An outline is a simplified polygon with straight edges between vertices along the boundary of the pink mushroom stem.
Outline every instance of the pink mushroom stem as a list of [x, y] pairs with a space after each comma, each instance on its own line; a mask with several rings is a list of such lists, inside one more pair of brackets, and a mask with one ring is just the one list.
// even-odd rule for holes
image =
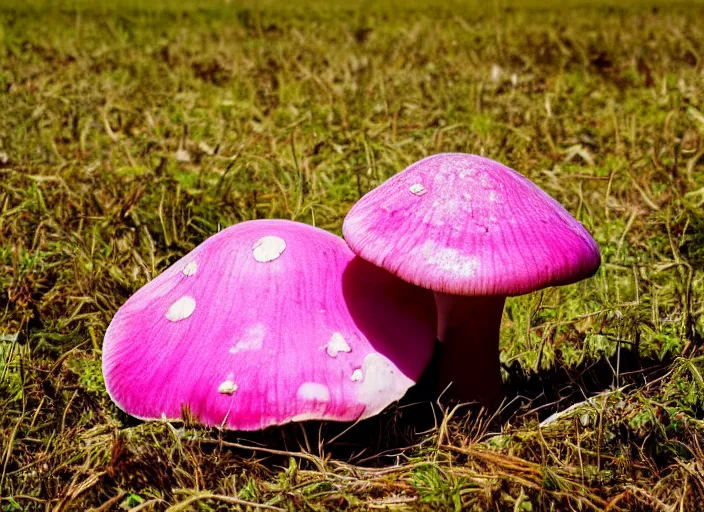
[[438, 392], [441, 392], [450, 385], [443, 397], [466, 401], [476, 401], [488, 408], [496, 407], [502, 395], [502, 381], [500, 368], [499, 347], [500, 324], [505, 300], [505, 296], [461, 296], [435, 292], [438, 320], [438, 338], [441, 343], [440, 347]]

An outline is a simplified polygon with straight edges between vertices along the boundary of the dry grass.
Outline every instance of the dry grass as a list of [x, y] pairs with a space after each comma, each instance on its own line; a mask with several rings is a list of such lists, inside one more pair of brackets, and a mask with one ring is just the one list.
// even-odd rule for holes
[[[310, 0], [307, 7], [273, 0], [261, 5], [156, 1], [144, 10], [126, 2], [100, 8], [96, 1], [80, 0], [76, 8], [42, 8], [40, 3], [0, 7], [0, 492], [2, 510], [410, 510], [697, 510], [704, 501], [704, 299], [704, 29], [702, 4], [641, 2], [585, 8], [572, 1], [525, 9], [516, 2], [434, 8], [423, 2], [337, 8]], [[521, 171], [555, 197], [591, 230], [603, 250], [604, 264], [593, 280], [508, 301], [504, 318], [502, 350], [509, 405], [492, 419], [466, 407], [448, 411], [407, 402], [345, 432], [348, 425], [310, 423], [246, 436], [185, 425], [137, 422], [118, 412], [105, 395], [100, 371], [100, 341], [110, 318], [130, 294], [222, 226], [263, 216], [296, 219], [339, 233], [344, 214], [359, 196], [413, 161], [440, 150], [482, 153]], [[552, 421], [549, 416], [584, 401]]]

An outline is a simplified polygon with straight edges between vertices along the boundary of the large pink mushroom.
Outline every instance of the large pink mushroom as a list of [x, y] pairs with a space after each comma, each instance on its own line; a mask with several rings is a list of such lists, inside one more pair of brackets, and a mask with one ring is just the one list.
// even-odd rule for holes
[[252, 430], [306, 419], [353, 421], [374, 415], [402, 396], [415, 383], [430, 360], [435, 342], [435, 317], [432, 293], [415, 287], [356, 257], [341, 238], [308, 225], [285, 220], [262, 220], [239, 223], [211, 237], [134, 294], [117, 312], [104, 336], [103, 369], [107, 391], [119, 407], [131, 415], [144, 419], [180, 419], [184, 407], [202, 423], [237, 430]]
[[408, 282], [435, 292], [438, 320], [440, 390], [451, 384], [448, 396], [463, 400], [477, 399], [486, 406], [497, 405], [502, 385], [499, 354], [499, 329], [505, 298], [534, 291], [546, 287], [572, 283], [594, 274], [600, 264], [600, 253], [596, 243], [584, 227], [557, 202], [521, 174], [493, 160], [470, 154], [451, 153], [434, 155], [419, 161], [364, 196], [348, 213], [343, 226], [344, 237], [355, 253]]

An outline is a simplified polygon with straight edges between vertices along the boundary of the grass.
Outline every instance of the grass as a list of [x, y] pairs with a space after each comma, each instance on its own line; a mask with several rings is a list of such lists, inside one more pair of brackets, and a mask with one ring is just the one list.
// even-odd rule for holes
[[[347, 8], [310, 0], [305, 3], [153, 2], [147, 8], [130, 1], [101, 6], [93, 0], [44, 4], [9, 1], [0, 8], [0, 493], [2, 510], [407, 510], [697, 510], [704, 501], [704, 59], [704, 7], [698, 2], [503, 2], [433, 5], [428, 2], [370, 4], [360, 1]], [[247, 219], [277, 217], [311, 223], [339, 234], [344, 214], [360, 196], [420, 157], [443, 151], [480, 152], [528, 175], [584, 223], [603, 249], [603, 266], [594, 278], [577, 284], [508, 300], [502, 326], [502, 356], [509, 406], [492, 419], [471, 408], [439, 409], [428, 422], [429, 405], [402, 404], [359, 426], [313, 423], [244, 436], [185, 424], [141, 423], [119, 412], [105, 393], [100, 370], [102, 336], [115, 310], [140, 287], [219, 228]]]

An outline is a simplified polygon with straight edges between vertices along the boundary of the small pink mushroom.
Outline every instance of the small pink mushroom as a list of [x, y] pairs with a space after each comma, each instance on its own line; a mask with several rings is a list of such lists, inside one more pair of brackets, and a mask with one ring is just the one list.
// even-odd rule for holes
[[435, 318], [432, 293], [415, 287], [356, 257], [341, 238], [305, 224], [281, 220], [260, 220], [240, 223], [214, 235], [138, 291], [118, 310], [105, 335], [103, 350], [103, 370], [108, 393], [122, 410], [141, 419], [179, 419], [185, 406], [202, 424], [247, 431], [307, 419], [350, 421], [373, 416], [402, 396], [418, 379], [433, 354]]
[[528, 293], [545, 287], [569, 284], [593, 275], [601, 263], [597, 244], [583, 226], [558, 203], [524, 176], [490, 159], [468, 154], [438, 154], [419, 161], [364, 196], [349, 212], [343, 226], [345, 239], [356, 254], [408, 282], [435, 291], [438, 314], [438, 338], [443, 342], [440, 358], [440, 391], [452, 382], [448, 396], [463, 400], [479, 399], [485, 406], [495, 405], [501, 394], [499, 347], [499, 330], [505, 297]]

